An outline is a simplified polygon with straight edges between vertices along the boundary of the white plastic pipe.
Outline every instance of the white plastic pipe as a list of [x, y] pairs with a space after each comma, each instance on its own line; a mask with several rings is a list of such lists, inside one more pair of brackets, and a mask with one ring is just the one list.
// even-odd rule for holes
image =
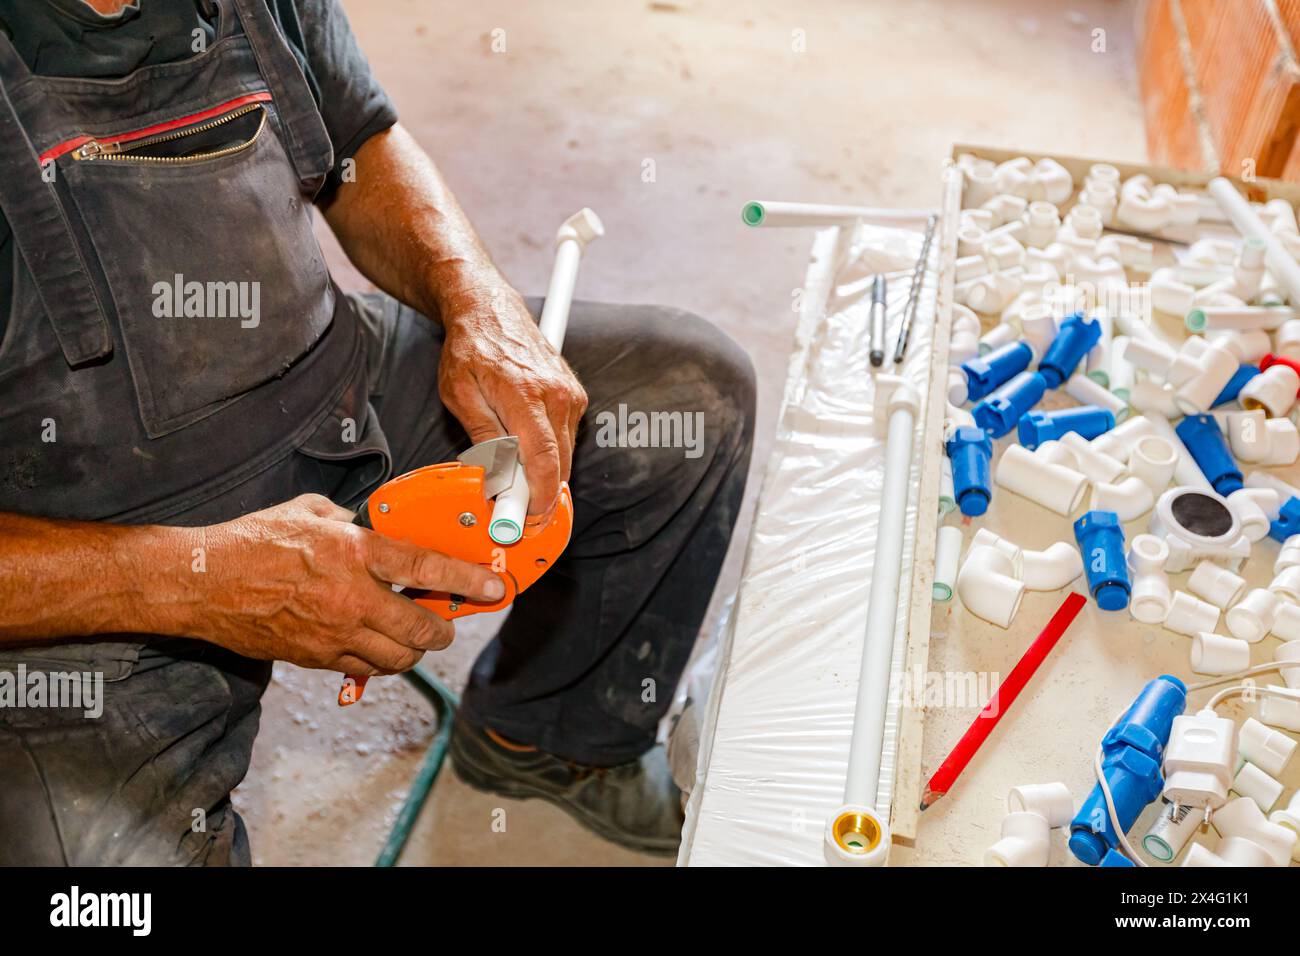
[[886, 209], [844, 205], [773, 201], [750, 201], [742, 208], [742, 218], [745, 224], [754, 227], [824, 227], [848, 223], [858, 220], [869, 223], [898, 224], [926, 221], [933, 211], [921, 209]]
[[934, 601], [945, 602], [951, 600], [955, 590], [962, 543], [962, 531], [958, 526], [946, 525], [939, 528], [936, 549], [934, 578], [932, 587]]
[[1208, 184], [1207, 191], [1215, 200], [1228, 218], [1245, 238], [1258, 238], [1267, 244], [1265, 260], [1268, 271], [1273, 274], [1287, 292], [1292, 302], [1300, 302], [1300, 266], [1288, 251], [1282, 241], [1266, 227], [1258, 215], [1230, 181], [1222, 177], [1217, 177]]
[[[548, 343], [558, 352], [562, 351], [573, 294], [582, 253], [587, 244], [604, 234], [603, 224], [593, 211], [585, 207], [564, 221], [557, 233], [555, 260], [539, 323], [540, 331]], [[516, 462], [512, 484], [495, 498], [488, 531], [492, 540], [499, 544], [510, 545], [522, 538], [529, 504], [529, 489], [522, 460]]]
[[[863, 648], [845, 788], [844, 805], [827, 820], [825, 853], [829, 863], [855, 865], [883, 865], [889, 853], [888, 809], [876, 809], [891, 669], [897, 620], [900, 580], [915, 423], [920, 411], [920, 395], [906, 382], [895, 388], [888, 404], [889, 420], [885, 453], [885, 469]], [[855, 847], [853, 837], [845, 837], [845, 819], [861, 821], [850, 828], [861, 842]]]

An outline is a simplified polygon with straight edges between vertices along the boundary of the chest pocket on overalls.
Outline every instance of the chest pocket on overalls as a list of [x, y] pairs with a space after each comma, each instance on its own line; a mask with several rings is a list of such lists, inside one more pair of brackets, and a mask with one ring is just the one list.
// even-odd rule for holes
[[335, 302], [326, 264], [313, 232], [311, 207], [273, 123], [275, 105], [269, 93], [256, 93], [166, 121], [95, 137], [77, 146], [60, 167], [106, 278], [137, 393], [139, 408], [148, 435], [156, 438], [203, 418], [285, 371], [319, 339], [330, 323]]

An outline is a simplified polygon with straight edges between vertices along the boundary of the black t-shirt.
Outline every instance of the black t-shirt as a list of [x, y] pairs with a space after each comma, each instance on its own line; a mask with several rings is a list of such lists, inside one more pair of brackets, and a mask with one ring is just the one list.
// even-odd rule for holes
[[[192, 58], [195, 28], [204, 30], [209, 41], [215, 40], [215, 24], [206, 19], [197, 0], [138, 0], [115, 15], [104, 17], [81, 0], [0, 0], [0, 25], [29, 69], [37, 75], [105, 79], [121, 78], [142, 67]], [[302, 68], [333, 144], [335, 166], [316, 202], [326, 201], [338, 186], [341, 163], [353, 155], [368, 138], [396, 123], [396, 108], [373, 76], [337, 0], [264, 0]], [[10, 226], [0, 210], [0, 338], [7, 324], [12, 294], [14, 245]]]

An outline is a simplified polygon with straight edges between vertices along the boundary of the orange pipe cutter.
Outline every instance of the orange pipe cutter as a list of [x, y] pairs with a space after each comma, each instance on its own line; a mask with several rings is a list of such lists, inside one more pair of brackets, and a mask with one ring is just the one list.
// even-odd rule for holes
[[[569, 543], [573, 521], [573, 504], [567, 483], [562, 483], [556, 510], [546, 525], [529, 528], [512, 544], [497, 543], [489, 534], [494, 498], [514, 483], [519, 442], [514, 435], [477, 444], [451, 462], [422, 467], [392, 479], [375, 490], [359, 510], [354, 522], [387, 537], [403, 540], [493, 570], [505, 583], [505, 595], [496, 602], [477, 602], [446, 592], [405, 589], [401, 593], [447, 620], [505, 608], [552, 567]], [[346, 676], [337, 698], [340, 707], [359, 701], [368, 678]]]

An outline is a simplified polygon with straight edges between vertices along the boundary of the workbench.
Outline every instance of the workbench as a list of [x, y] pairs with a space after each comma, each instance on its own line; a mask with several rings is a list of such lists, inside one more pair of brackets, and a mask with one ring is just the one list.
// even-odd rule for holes
[[[822, 864], [825, 817], [842, 802], [879, 497], [882, 441], [871, 429], [872, 390], [859, 331], [870, 289], [860, 281], [867, 267], [904, 270], [920, 246], [920, 231], [863, 227], [823, 229], [814, 236], [774, 453], [767, 469], [735, 609], [719, 647], [717, 673], [703, 724], [700, 758], [679, 862], [686, 865]], [[980, 519], [938, 515], [939, 478], [962, 174], [951, 160], [942, 173], [941, 224], [904, 375], [921, 389], [926, 401], [918, 425], [898, 626], [884, 768], [878, 806], [891, 806], [892, 865], [980, 865], [984, 850], [996, 840], [1012, 785], [1064, 781], [1079, 804], [1094, 785], [1092, 759], [1101, 737], [1147, 681], [1164, 672], [1195, 683], [1189, 663], [1190, 638], [1088, 604], [945, 799], [921, 815], [917, 804], [927, 779], [1058, 606], [1066, 592], [1028, 592], [1010, 629], [1003, 630], [968, 613], [956, 597], [944, 604], [932, 601], [935, 534], [942, 522], [962, 527], [965, 546], [983, 526], [1031, 551], [1073, 537], [1070, 520], [1000, 488]], [[1251, 587], [1267, 587], [1279, 545], [1267, 538], [1258, 543], [1241, 573]], [[1201, 190], [1210, 176], [1115, 162], [1124, 179], [1142, 172], [1182, 189]], [[1264, 180], [1253, 184], [1253, 198], [1300, 202], [1300, 186]], [[1175, 344], [1186, 334], [1177, 318], [1156, 313], [1157, 333]], [[1050, 863], [1076, 865], [1061, 830], [1053, 830]], [[1000, 162], [1025, 153], [958, 145], [952, 150]], [[1094, 159], [1055, 156], [1081, 184]], [[1293, 760], [1282, 778], [1284, 803], [1300, 784], [1300, 759]], [[891, 345], [907, 282], [890, 287]], [[1276, 636], [1252, 646], [1252, 664], [1271, 660]], [[1160, 807], [1157, 800], [1129, 831], [1136, 844]], [[1223, 705], [1219, 713], [1242, 720], [1256, 705], [1239, 701]], [[1147, 530], [1148, 514], [1124, 527], [1127, 541]], [[1300, 466], [1270, 470], [1289, 483], [1300, 484]], [[1050, 392], [1041, 409], [1077, 404], [1064, 395]], [[1157, 243], [1157, 265], [1174, 261], [1173, 247]], [[1188, 712], [1202, 705], [1213, 691], [1189, 694]], [[1171, 587], [1186, 589], [1187, 573], [1171, 575]], [[1213, 849], [1213, 829], [1196, 839]], [[1067, 589], [1087, 593], [1083, 577]]]

